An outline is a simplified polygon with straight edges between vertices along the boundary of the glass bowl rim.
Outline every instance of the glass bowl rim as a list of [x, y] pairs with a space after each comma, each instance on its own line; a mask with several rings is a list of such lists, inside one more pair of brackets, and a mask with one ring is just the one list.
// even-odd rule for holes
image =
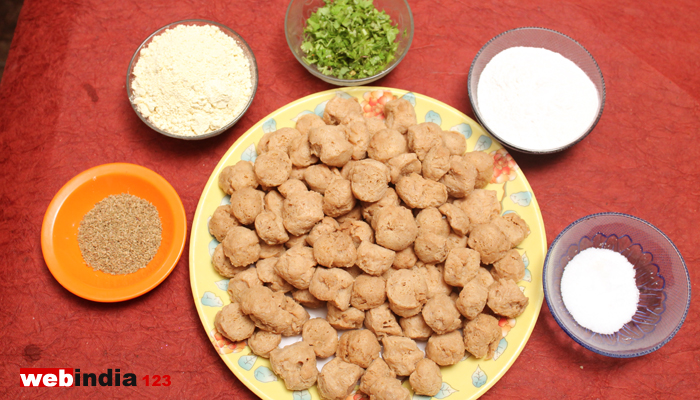
[[326, 82], [341, 86], [353, 86], [371, 83], [389, 74], [395, 68], [399, 65], [408, 53], [411, 46], [415, 30], [413, 13], [407, 0], [400, 0], [405, 4], [409, 19], [408, 41], [405, 50], [400, 54], [398, 58], [390, 62], [391, 65], [374, 75], [368, 77], [355, 79], [342, 79], [329, 75], [325, 75], [319, 72], [317, 68], [311, 66], [306, 63], [297, 55], [289, 37], [287, 28], [289, 19], [289, 15], [292, 4], [295, 0], [291, 0], [288, 5], [285, 15], [284, 25], [285, 33], [285, 38], [289, 48], [297, 61], [309, 72], [316, 77]]
[[[169, 137], [187, 140], [200, 140], [216, 136], [229, 129], [237, 123], [247, 111], [250, 107], [256, 94], [258, 85], [258, 69], [255, 56], [250, 46], [240, 34], [224, 24], [204, 19], [184, 19], [164, 25], [153, 32], [144, 40], [140, 44], [132, 56], [129, 63], [126, 76], [126, 87], [127, 97], [132, 108], [138, 117], [149, 127], [159, 133]], [[251, 78], [253, 82], [252, 92], [247, 104], [237, 116], [227, 124], [216, 130], [202, 135], [190, 136], [177, 135], [161, 129], [155, 126], [136, 109], [131, 97], [131, 77], [137, 56], [144, 47], [148, 43], [156, 36], [169, 29], [179, 25], [185, 25], [191, 23], [200, 23], [203, 25], [214, 25], [221, 29], [229, 37], [231, 33], [238, 38], [240, 42], [247, 50], [248, 58], [253, 71]]]
[[[570, 224], [559, 233], [550, 246], [543, 265], [543, 281], [544, 297], [551, 314], [557, 323], [571, 339], [585, 348], [598, 354], [615, 358], [633, 358], [651, 353], [659, 349], [671, 340], [681, 328], [687, 316], [689, 309], [691, 297], [691, 286], [689, 274], [686, 264], [679, 250], [670, 238], [662, 231], [652, 224], [645, 220], [635, 216], [618, 212], [602, 212], [588, 215], [578, 219]], [[566, 233], [575, 226], [590, 219], [598, 217], [610, 217], [610, 216], [630, 219], [640, 222], [659, 234], [670, 244], [681, 263], [683, 269], [688, 293], [688, 297], [684, 311], [677, 325], [670, 334], [659, 343], [648, 349], [628, 354], [615, 353], [599, 349], [576, 337], [559, 317], [555, 311], [553, 311], [556, 307], [552, 304], [547, 283], [547, 271], [550, 267], [552, 249], [556, 246]]]
[[[590, 134], [597, 125], [602, 115], [604, 109], [606, 97], [606, 89], [604, 77], [598, 63], [591, 53], [581, 44], [570, 36], [550, 28], [531, 26], [525, 26], [512, 29], [502, 32], [486, 42], [477, 53], [472, 61], [468, 74], [467, 87], [469, 100], [476, 118], [485, 130], [506, 147], [523, 153], [532, 154], [550, 154], [560, 152], [569, 148], [580, 142]], [[496, 134], [493, 131], [483, 119], [476, 104], [476, 94], [472, 93], [471, 86], [475, 64], [483, 52], [496, 40], [505, 35], [521, 30], [524, 31], [545, 31], [559, 35], [579, 46], [591, 59], [598, 73], [601, 85], [601, 99], [598, 112], [596, 117], [589, 128], [581, 136], [569, 143], [558, 147], [544, 150], [528, 149], [513, 145]]]

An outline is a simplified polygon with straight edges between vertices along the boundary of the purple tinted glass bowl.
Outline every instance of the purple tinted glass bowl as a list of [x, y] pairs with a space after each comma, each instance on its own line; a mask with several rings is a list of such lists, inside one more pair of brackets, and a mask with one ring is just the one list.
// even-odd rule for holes
[[[620, 358], [638, 357], [652, 352], [663, 346], [678, 332], [686, 317], [690, 302], [691, 287], [686, 265], [678, 249], [666, 235], [648, 222], [634, 216], [618, 213], [600, 213], [587, 216], [576, 221], [563, 230], [552, 243], [545, 260], [543, 271], [543, 283], [546, 302], [555, 320], [570, 337], [585, 348], [602, 355]], [[581, 251], [590, 247], [605, 248], [621, 253], [635, 266], [636, 280], [640, 295], [637, 311], [632, 320], [619, 331], [610, 335], [598, 334], [579, 325], [569, 313], [563, 303], [560, 288], [563, 271], [569, 261]]]

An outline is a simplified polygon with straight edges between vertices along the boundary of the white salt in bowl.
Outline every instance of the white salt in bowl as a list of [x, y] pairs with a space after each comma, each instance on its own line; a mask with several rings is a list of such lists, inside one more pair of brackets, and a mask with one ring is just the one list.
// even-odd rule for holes
[[[476, 118], [489, 133], [507, 148], [525, 153], [538, 154], [555, 153], [566, 149], [581, 141], [594, 129], [602, 114], [605, 101], [605, 84], [600, 68], [591, 54], [581, 45], [573, 39], [563, 34], [550, 29], [534, 27], [522, 27], [503, 32], [486, 43], [476, 55], [471, 65], [468, 77], [468, 95]], [[524, 110], [536, 103], [530, 101], [537, 96], [545, 96], [543, 92], [537, 93], [533, 90], [527, 93], [522, 107], [508, 107], [500, 105], [509, 103], [510, 99], [521, 98], [515, 95], [516, 91], [511, 85], [506, 85], [502, 98], [509, 101], [498, 101], [484, 99], [480, 107], [479, 85], [482, 74], [491, 60], [504, 51], [518, 47], [544, 49], [559, 54], [572, 62], [589, 78], [598, 93], [588, 97], [598, 97], [597, 109], [592, 101], [584, 105], [575, 104], [579, 97], [573, 97], [570, 110], [580, 109], [580, 113], [573, 114], [582, 118], [574, 128], [567, 124], [571, 118], [560, 118], [560, 122], [555, 122], [556, 118], [543, 118], [543, 107], [535, 107], [535, 110]], [[532, 134], [525, 133], [525, 129], [508, 129], [512, 124], [504, 124], [503, 119], [510, 115], [517, 115], [522, 108], [524, 115], [533, 116], [533, 122], [527, 122], [539, 132]], [[572, 131], [561, 134], [561, 129], [542, 129], [546, 127], [559, 127], [563, 124], [564, 130], [571, 129]], [[515, 71], [523, 71], [522, 65], [511, 65]], [[524, 122], [526, 118], [516, 118], [518, 123]], [[498, 110], [492, 105], [498, 103]]]
[[[684, 260], [673, 242], [660, 230], [648, 222], [634, 216], [610, 212], [590, 215], [577, 220], [562, 231], [552, 243], [546, 257], [543, 272], [543, 283], [546, 302], [554, 318], [563, 330], [576, 342], [587, 349], [602, 355], [620, 358], [628, 358], [640, 356], [656, 351], [673, 338], [683, 324], [689, 308], [691, 289], [689, 276]], [[598, 334], [579, 325], [566, 308], [562, 299], [561, 282], [565, 267], [578, 253], [589, 248], [600, 248], [609, 249], [624, 255], [635, 268], [635, 280], [640, 293], [640, 299], [633, 319], [614, 334]]]
[[[243, 37], [232, 29], [222, 24], [211, 21], [199, 19], [190, 19], [171, 23], [160, 28], [147, 37], [136, 50], [129, 64], [126, 77], [126, 90], [129, 101], [137, 116], [149, 127], [155, 131], [166, 136], [179, 139], [190, 140], [200, 140], [217, 136], [234, 126], [244, 115], [252, 103], [256, 93], [258, 84], [258, 72], [256, 60], [252, 50]], [[213, 26], [219, 28], [225, 35], [229, 36], [242, 51], [243, 55], [248, 61], [250, 71], [252, 91], [249, 98], [246, 100], [238, 114], [233, 116], [227, 123], [217, 129], [198, 135], [182, 135], [167, 131], [158, 127], [146, 116], [142, 114], [137, 106], [134, 102], [135, 95], [133, 85], [135, 78], [134, 69], [140, 58], [142, 50], [147, 47], [152, 42], [154, 38], [162, 34], [167, 30], [175, 28], [181, 25], [192, 26]]]

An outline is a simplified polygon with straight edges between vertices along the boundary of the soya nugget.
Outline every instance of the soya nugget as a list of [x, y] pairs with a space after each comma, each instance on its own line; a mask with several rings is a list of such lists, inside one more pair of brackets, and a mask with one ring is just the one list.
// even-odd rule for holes
[[423, 161], [432, 148], [443, 144], [441, 127], [433, 122], [425, 122], [407, 127], [407, 136], [409, 148], [418, 156], [419, 160]]
[[279, 186], [277, 188], [278, 192], [285, 198], [288, 198], [290, 195], [298, 193], [303, 193], [308, 190], [306, 186], [302, 180], [290, 177], [289, 179]]
[[448, 236], [450, 232], [450, 226], [447, 220], [436, 207], [431, 207], [421, 210], [416, 216], [416, 223], [418, 227], [419, 233], [432, 233], [443, 236]]
[[493, 357], [492, 344], [497, 343], [502, 337], [502, 331], [497, 319], [490, 315], [481, 313], [474, 319], [466, 323], [464, 327], [464, 342], [466, 350], [476, 358], [482, 358], [489, 359]]
[[313, 249], [305, 246], [294, 246], [280, 256], [274, 268], [276, 273], [293, 286], [298, 289], [308, 289], [316, 268], [316, 261], [313, 255]]
[[[417, 264], [418, 260], [413, 249], [413, 246], [409, 246], [403, 250], [396, 252], [396, 256], [393, 264], [393, 268], [398, 269], [407, 269], [411, 268]], [[465, 243], [466, 246], [466, 240]]]
[[433, 330], [426, 323], [423, 317], [422, 312], [411, 317], [401, 318], [399, 322], [403, 331], [404, 335], [414, 340], [421, 341], [425, 341], [429, 339], [433, 333]]
[[292, 291], [292, 295], [293, 299], [304, 307], [314, 309], [322, 308], [326, 307], [326, 302], [315, 298], [309, 291], [308, 289], [301, 290], [297, 289]]
[[429, 233], [419, 233], [413, 245], [414, 251], [419, 260], [425, 263], [429, 263], [431, 264], [444, 262], [447, 257], [447, 236], [445, 236], [428, 232]]
[[475, 188], [484, 188], [491, 180], [493, 175], [494, 165], [494, 158], [490, 155], [484, 152], [478, 151], [473, 151], [463, 155], [463, 158], [475, 167], [478, 173], [475, 183]]
[[396, 184], [402, 176], [410, 175], [412, 173], [420, 173], [422, 169], [422, 164], [415, 153], [406, 153], [400, 154], [388, 160], [386, 163], [390, 170], [391, 183]]
[[230, 229], [226, 237], [222, 243], [225, 255], [230, 261], [232, 266], [237, 267], [244, 267], [254, 263], [259, 259], [260, 251], [259, 238], [255, 232], [247, 228], [241, 226], [237, 226]]
[[339, 230], [348, 234], [351, 238], [355, 247], [359, 247], [360, 244], [364, 241], [374, 243], [374, 232], [368, 223], [360, 220], [354, 220], [348, 219], [341, 223], [339, 227]]
[[262, 259], [281, 256], [285, 250], [284, 245], [269, 245], [265, 242], [261, 242], [260, 245], [261, 250], [260, 251], [260, 258]]
[[306, 241], [309, 246], [313, 247], [316, 240], [325, 234], [329, 234], [338, 230], [340, 226], [338, 222], [334, 218], [330, 217], [325, 217], [313, 227], [306, 238]]
[[384, 163], [371, 159], [365, 159], [355, 163], [348, 178], [351, 182], [351, 189], [354, 196], [361, 201], [368, 202], [373, 202], [381, 200], [385, 195], [388, 189], [390, 180], [390, 169]]
[[354, 265], [358, 256], [357, 251], [351, 238], [348, 234], [342, 231], [336, 231], [322, 235], [314, 242], [313, 249], [314, 257], [318, 264], [330, 268], [348, 268]]
[[391, 369], [395, 372], [397, 376], [409, 376], [415, 369], [418, 362], [424, 358], [424, 353], [418, 347], [415, 341], [407, 337], [391, 336], [386, 336], [382, 338], [383, 350], [382, 356]]
[[270, 245], [276, 245], [285, 243], [289, 240], [289, 236], [284, 226], [282, 216], [270, 211], [262, 211], [256, 216], [254, 226], [255, 224], [255, 230], [259, 238], [267, 244]]
[[486, 304], [488, 297], [488, 288], [482, 284], [480, 280], [475, 278], [468, 282], [460, 293], [456, 305], [457, 308], [462, 315], [469, 320], [473, 319], [482, 312]]
[[445, 185], [446, 188], [449, 195], [454, 198], [463, 198], [469, 195], [475, 188], [475, 182], [478, 174], [476, 168], [459, 156], [450, 156], [450, 168], [442, 178], [440, 178], [439, 182]]
[[430, 359], [440, 366], [446, 366], [455, 364], [461, 360], [465, 354], [465, 345], [462, 335], [458, 329], [449, 333], [442, 335], [432, 335], [428, 340], [426, 347], [426, 357]]
[[237, 274], [231, 279], [229, 281], [227, 291], [232, 302], [241, 303], [243, 291], [256, 286], [263, 286], [263, 282], [259, 279], [257, 271], [255, 268], [245, 268], [245, 270]]
[[327, 358], [336, 353], [338, 342], [338, 333], [324, 318], [314, 318], [305, 323], [302, 330], [302, 339], [307, 343], [312, 346], [317, 358]]
[[440, 390], [442, 386], [442, 377], [440, 367], [433, 361], [427, 358], [418, 361], [415, 371], [410, 375], [409, 380], [414, 393], [427, 396], [435, 396]]
[[297, 129], [288, 127], [282, 127], [273, 132], [265, 135], [260, 141], [258, 145], [258, 151], [261, 153], [277, 150], [285, 153], [289, 153], [290, 147], [293, 140], [301, 136], [301, 134]]
[[278, 348], [278, 347], [281, 342], [282, 335], [257, 329], [247, 341], [247, 345], [250, 347], [252, 352], [257, 355], [264, 358], [269, 358], [269, 353]]
[[292, 170], [292, 163], [287, 154], [288, 153], [277, 150], [272, 150], [259, 155], [256, 159], [254, 166], [254, 171], [257, 179], [264, 187], [276, 187], [288, 180]]
[[359, 120], [364, 121], [362, 114], [362, 108], [359, 103], [355, 98], [348, 98], [336, 96], [326, 103], [323, 114], [323, 121], [327, 124], [332, 125], [347, 124], [352, 121]]
[[290, 144], [289, 153], [290, 160], [294, 167], [302, 168], [307, 167], [317, 162], [318, 158], [312, 154], [308, 138], [308, 132], [300, 134], [298, 137], [294, 138]]
[[274, 268], [278, 260], [279, 259], [275, 257], [258, 260], [255, 269], [260, 280], [273, 291], [279, 291], [285, 293], [291, 291], [294, 287], [291, 285], [280, 276], [277, 273]]
[[522, 314], [529, 303], [529, 299], [525, 296], [514, 281], [510, 279], [499, 279], [489, 287], [489, 295], [487, 304], [492, 311], [497, 314], [509, 318], [516, 318]]
[[422, 315], [427, 325], [431, 327], [434, 332], [439, 335], [451, 332], [461, 327], [462, 323], [460, 314], [453, 300], [448, 295], [440, 294], [428, 300], [422, 310]]
[[224, 253], [223, 246], [220, 242], [217, 246], [212, 257], [212, 263], [215, 269], [218, 273], [224, 277], [229, 278], [233, 278], [239, 273], [244, 271], [249, 267], [233, 267], [228, 259]]
[[486, 264], [492, 264], [506, 256], [507, 252], [511, 249], [510, 243], [502, 232], [496, 225], [488, 223], [475, 225], [472, 229], [469, 236], [468, 243], [469, 247], [477, 251], [480, 255], [481, 263]]
[[304, 174], [304, 180], [307, 184], [310, 190], [316, 191], [321, 194], [324, 194], [326, 189], [332, 180], [340, 177], [335, 169], [333, 170], [324, 164], [314, 164], [305, 169]]
[[491, 273], [495, 280], [502, 279], [509, 279], [518, 282], [524, 277], [525, 266], [521, 254], [515, 249], [510, 249], [502, 259], [494, 263]]
[[368, 274], [375, 276], [380, 276], [390, 268], [394, 261], [396, 253], [394, 251], [364, 240], [357, 249], [357, 257], [356, 262], [358, 267]]
[[384, 129], [372, 135], [367, 150], [367, 154], [369, 158], [383, 163], [386, 162], [392, 158], [408, 152], [408, 144], [405, 136], [395, 129]]
[[312, 154], [316, 155], [325, 165], [336, 167], [342, 167], [351, 159], [353, 151], [353, 146], [347, 139], [346, 126], [335, 126], [327, 125], [327, 126], [312, 128], [309, 133], [309, 141]]
[[285, 296], [283, 292], [273, 292], [268, 288], [264, 286], [255, 286], [245, 291], [241, 296], [241, 311], [248, 316], [255, 324], [260, 329], [285, 336], [292, 336], [300, 334], [304, 323], [309, 320], [309, 315], [304, 308], [297, 303], [290, 297]]
[[311, 346], [303, 341], [300, 341], [282, 348], [275, 349], [270, 354], [270, 363], [273, 371], [278, 377], [282, 378], [287, 389], [296, 391], [307, 389], [314, 385], [317, 379], [318, 373], [315, 354]]
[[386, 192], [386, 193], [382, 199], [378, 201], [370, 203], [364, 202], [362, 212], [362, 217], [368, 224], [372, 225], [374, 216], [383, 208], [389, 206], [400, 206], [401, 201], [393, 187], [389, 187]]
[[318, 377], [317, 388], [321, 399], [326, 400], [346, 400], [353, 390], [355, 385], [365, 371], [361, 367], [355, 364], [346, 362], [337, 357], [324, 365]]
[[418, 208], [439, 207], [447, 201], [448, 195], [447, 189], [444, 184], [426, 179], [416, 173], [411, 174], [400, 178], [396, 185], [396, 191], [400, 198], [411, 208]]
[[461, 236], [455, 233], [456, 232], [451, 232], [448, 236], [446, 240], [446, 247], [448, 254], [453, 249], [458, 248], [462, 248], [467, 246], [468, 236]]
[[307, 113], [299, 117], [296, 122], [295, 128], [303, 135], [308, 134], [311, 128], [325, 126], [326, 124], [321, 118], [315, 114], [311, 113]]
[[348, 140], [352, 145], [353, 147], [352, 160], [360, 160], [365, 158], [367, 154], [367, 150], [371, 136], [364, 119], [360, 119], [358, 120], [354, 120], [347, 124], [347, 136]]
[[417, 226], [412, 213], [409, 209], [400, 206], [388, 205], [378, 210], [372, 218], [371, 224], [375, 232], [375, 240], [377, 244], [389, 249], [396, 251], [400, 251], [408, 247], [414, 242], [418, 232]]
[[255, 325], [251, 319], [241, 312], [240, 305], [234, 302], [223, 307], [215, 316], [214, 323], [217, 331], [230, 340], [234, 342], [242, 341], [247, 339], [254, 333]]
[[323, 209], [323, 196], [316, 192], [311, 191], [305, 192], [295, 192], [285, 199], [283, 205], [283, 222], [286, 229], [291, 235], [298, 236], [308, 233], [313, 227], [317, 223], [322, 220], [324, 216]]
[[354, 279], [348, 272], [340, 268], [333, 268], [329, 269], [323, 268], [317, 268], [311, 280], [309, 290], [312, 295], [320, 300], [323, 300], [343, 311], [347, 310], [350, 306], [350, 301]]
[[491, 274], [486, 268], [482, 267], [480, 267], [477, 273], [477, 275], [474, 279], [479, 280], [480, 284], [487, 288], [495, 281]]
[[373, 386], [368, 389], [370, 392], [370, 400], [411, 400], [411, 395], [408, 389], [403, 387], [400, 379], [383, 377], [378, 379]]
[[343, 311], [328, 302], [327, 307], [327, 314], [326, 318], [330, 325], [336, 329], [341, 330], [357, 329], [360, 328], [365, 320], [365, 313], [362, 311], [353, 307], [349, 307], [348, 309]]
[[359, 390], [366, 394], [371, 395], [371, 389], [380, 378], [395, 378], [396, 374], [393, 372], [382, 358], [378, 358], [373, 360], [363, 374], [361, 380]]
[[515, 213], [508, 213], [504, 215], [495, 217], [491, 222], [497, 226], [504, 234], [512, 246], [516, 246], [522, 242], [529, 234], [530, 230], [526, 222], [519, 216]]
[[284, 204], [284, 198], [277, 190], [271, 189], [265, 194], [264, 199], [264, 210], [272, 212], [279, 216], [282, 216]]
[[390, 101], [385, 104], [384, 109], [386, 118], [385, 123], [388, 128], [394, 129], [403, 134], [407, 131], [409, 127], [416, 124], [417, 120], [414, 107], [407, 99], [399, 98]]
[[387, 279], [387, 296], [391, 309], [398, 315], [404, 317], [409, 317], [420, 312], [423, 306], [427, 301], [427, 296], [428, 288], [424, 277], [412, 270], [404, 269], [395, 272]]
[[368, 130], [370, 134], [370, 136], [373, 135], [383, 129], [386, 129], [387, 127], [384, 120], [376, 117], [365, 117], [364, 120], [366, 124]]
[[452, 155], [463, 155], [466, 150], [466, 145], [465, 136], [458, 132], [452, 131], [442, 131], [442, 137], [445, 147], [447, 147]]
[[353, 363], [363, 368], [367, 368], [373, 360], [379, 358], [381, 347], [374, 333], [366, 329], [360, 329], [356, 330], [350, 330], [343, 333], [338, 342], [336, 356], [344, 361]]
[[500, 215], [501, 207], [500, 203], [497, 197], [497, 193], [492, 190], [476, 189], [463, 199], [456, 200], [454, 204], [461, 208], [467, 215], [472, 224], [484, 224], [488, 223], [495, 218]]
[[462, 287], [472, 280], [476, 275], [480, 266], [480, 254], [475, 250], [468, 248], [455, 248], [450, 251], [445, 262], [444, 275], [445, 282], [453, 286]]
[[324, 193], [322, 209], [325, 215], [332, 217], [338, 217], [345, 214], [353, 209], [356, 205], [356, 201], [351, 188], [352, 184], [348, 179], [339, 178], [330, 182]]
[[230, 195], [231, 193], [244, 187], [258, 188], [259, 184], [254, 172], [253, 163], [244, 160], [240, 160], [236, 164], [225, 167], [220, 173], [218, 183], [219, 187], [226, 193]]
[[404, 335], [395, 316], [391, 311], [387, 302], [378, 307], [372, 308], [365, 313], [364, 322], [365, 327], [373, 332], [379, 338], [389, 335], [394, 335], [399, 336]]
[[470, 229], [471, 223], [466, 213], [460, 208], [451, 203], [445, 203], [439, 207], [440, 213], [445, 216], [448, 223], [452, 230], [459, 236], [464, 236], [468, 234]]
[[264, 197], [264, 192], [249, 187], [245, 187], [232, 193], [230, 198], [231, 204], [231, 212], [242, 225], [248, 225], [252, 224], [259, 213], [263, 211], [264, 205], [263, 199]]
[[450, 295], [452, 291], [452, 287], [445, 282], [444, 277], [444, 268], [443, 264], [427, 264], [419, 261], [414, 268], [415, 272], [422, 275], [426, 282], [428, 290], [427, 294], [428, 300], [439, 294]]
[[231, 205], [222, 205], [217, 207], [208, 223], [208, 227], [210, 234], [216, 238], [219, 242], [223, 241], [229, 229], [241, 225], [231, 212]]
[[356, 308], [363, 311], [380, 306], [386, 301], [386, 282], [381, 277], [373, 276], [367, 274], [363, 274], [356, 277], [353, 286], [351, 300], [351, 305]]
[[449, 149], [442, 145], [437, 145], [430, 149], [422, 162], [422, 174], [424, 178], [435, 181], [440, 180], [447, 172], [450, 168], [450, 160], [451, 154]]

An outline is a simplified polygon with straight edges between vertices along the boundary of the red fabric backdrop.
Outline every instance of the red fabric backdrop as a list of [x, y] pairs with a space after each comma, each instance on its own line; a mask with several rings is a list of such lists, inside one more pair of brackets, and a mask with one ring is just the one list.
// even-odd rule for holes
[[[308, 74], [289, 52], [283, 30], [286, 1], [229, 0], [225, 1], [25, 0], [0, 88], [0, 254], [2, 269], [0, 288], [0, 398], [78, 395], [72, 391], [19, 388], [19, 367], [70, 366], [93, 372], [113, 367], [138, 374], [170, 374], [173, 384], [166, 388], [83, 388], [78, 396], [201, 398], [256, 398], [228, 369], [212, 347], [197, 317], [190, 289], [187, 251], [169, 278], [149, 294], [119, 304], [98, 304], [74, 296], [56, 282], [44, 263], [40, 246], [41, 219], [50, 201], [61, 186], [79, 172], [102, 163], [127, 162], [143, 165], [164, 176], [181, 195], [190, 225], [203, 186], [219, 159], [240, 135], [268, 113], [305, 95], [333, 88]], [[697, 237], [700, 190], [698, 127], [700, 123], [700, 7], [695, 0], [644, 2], [629, 0], [511, 0], [472, 2], [412, 0], [416, 33], [409, 53], [397, 69], [375, 85], [405, 89], [435, 98], [473, 116], [466, 89], [469, 64], [482, 45], [498, 33], [520, 26], [541, 26], [561, 31], [582, 43], [597, 59], [606, 80], [607, 96], [603, 118], [590, 136], [570, 150], [552, 156], [513, 155], [527, 177], [541, 206], [549, 243], [571, 222], [590, 213], [609, 211], [629, 213], [650, 221], [672, 238], [684, 256], [697, 294], [699, 250]], [[252, 107], [233, 129], [218, 137], [196, 142], [173, 140], [149, 130], [134, 114], [125, 96], [125, 73], [134, 50], [151, 32], [168, 23], [186, 18], [206, 18], [230, 26], [246, 39], [257, 56], [260, 83]], [[622, 360], [600, 357], [578, 346], [560, 330], [545, 304], [530, 340], [513, 367], [483, 398], [643, 398], [700, 397], [700, 346], [696, 338], [700, 308], [695, 300], [679, 334], [659, 351], [641, 358]]]

